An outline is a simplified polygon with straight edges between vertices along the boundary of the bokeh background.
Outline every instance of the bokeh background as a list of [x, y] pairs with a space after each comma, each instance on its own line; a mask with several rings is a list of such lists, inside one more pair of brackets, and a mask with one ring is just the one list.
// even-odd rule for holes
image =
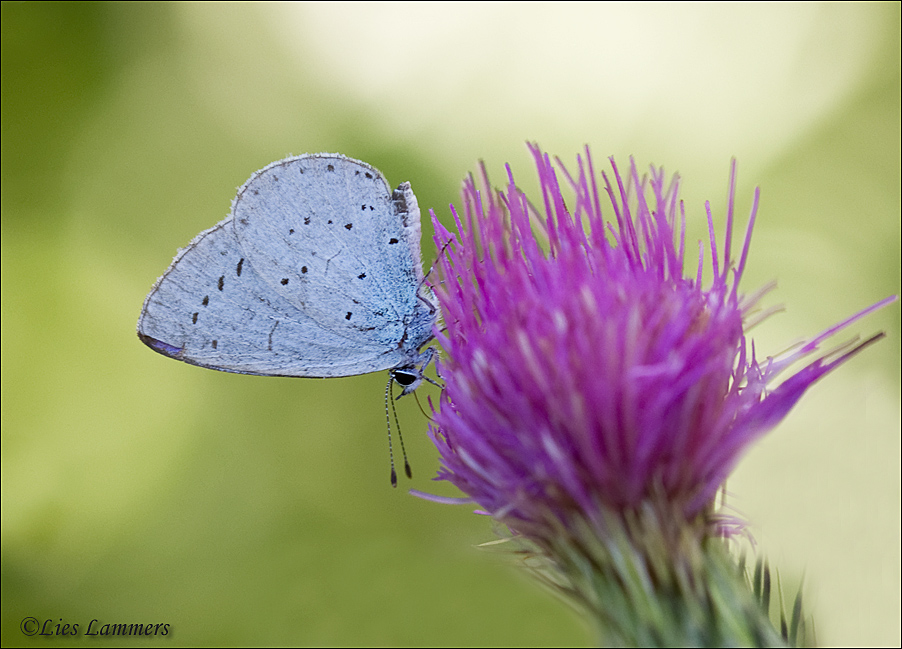
[[[7, 2], [2, 14], [2, 644], [81, 644], [85, 638], [26, 638], [18, 626], [26, 615], [56, 623], [170, 623], [173, 635], [133, 644], [524, 645], [586, 644], [592, 640], [576, 614], [518, 573], [511, 558], [475, 547], [494, 538], [489, 521], [467, 508], [438, 505], [409, 496], [408, 487], [454, 496], [446, 485], [429, 482], [438, 465], [414, 400], [398, 402], [415, 479], [389, 487], [383, 403], [384, 374], [329, 380], [277, 379], [223, 374], [173, 362], [143, 347], [133, 333], [143, 298], [179, 247], [226, 215], [235, 190], [259, 167], [290, 154], [336, 150], [381, 168], [392, 185], [409, 179], [423, 208], [434, 207], [443, 220], [464, 176], [481, 158], [499, 181], [507, 161], [527, 189], [533, 176], [524, 141], [533, 139], [568, 162], [588, 143], [599, 160], [611, 154], [680, 171], [694, 238], [704, 233], [703, 201], [710, 197], [722, 226], [729, 159], [739, 158], [739, 213], [746, 214], [755, 185], [762, 187], [762, 203], [745, 288], [780, 280], [768, 303], [788, 308], [755, 330], [759, 353], [773, 353], [900, 289], [900, 4], [690, 5], [577, 4], [99, 4]], [[758, 548], [778, 567], [789, 590], [803, 578], [821, 644], [900, 644], [900, 309], [898, 303], [856, 325], [852, 334], [886, 330], [890, 337], [814, 387], [786, 421], [751, 451], [728, 484], [734, 506], [751, 521]], [[424, 256], [436, 255], [424, 221]]]

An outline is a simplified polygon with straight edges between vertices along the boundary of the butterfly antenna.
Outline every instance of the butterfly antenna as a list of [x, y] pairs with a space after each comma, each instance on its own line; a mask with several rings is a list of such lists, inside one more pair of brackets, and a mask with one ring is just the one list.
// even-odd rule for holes
[[393, 392], [393, 386], [394, 378], [390, 376], [385, 391], [385, 404], [386, 422], [391, 470], [390, 479], [393, 487], [397, 487], [397, 477], [394, 460], [389, 410], [389, 402], [391, 405], [391, 412], [393, 413], [402, 451], [404, 461], [405, 471], [408, 478], [412, 478], [412, 471], [408, 461], [394, 403]]
[[[405, 473], [409, 479], [412, 478], [412, 471], [409, 464], [397, 414], [394, 399], [390, 398], [391, 407], [402, 451], [402, 455], [404, 460]], [[390, 394], [392, 391], [393, 377], [390, 377], [389, 386]], [[394, 468], [392, 468], [393, 473], [394, 475]]]
[[385, 406], [386, 422], [388, 441], [389, 454], [390, 458], [391, 472], [390, 476], [392, 487], [397, 487], [397, 478], [393, 455], [391, 430], [389, 412], [390, 390], [393, 379], [391, 376], [385, 390]]

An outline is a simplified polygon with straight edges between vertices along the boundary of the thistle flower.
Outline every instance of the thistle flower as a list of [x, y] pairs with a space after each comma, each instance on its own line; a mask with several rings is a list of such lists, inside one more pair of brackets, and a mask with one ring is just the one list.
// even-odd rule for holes
[[[724, 242], [718, 245], [710, 206], [706, 204], [709, 235], [690, 276], [684, 276], [685, 212], [678, 198], [678, 177], [667, 182], [662, 169], [641, 178], [633, 162], [624, 178], [613, 160], [600, 189], [588, 148], [573, 175], [556, 162], [571, 199], [568, 204], [550, 157], [531, 145], [541, 184], [541, 209], [537, 209], [516, 186], [509, 168], [506, 191], [492, 192], [483, 168], [483, 192], [471, 176], [463, 185], [463, 215], [452, 209], [458, 232], [453, 235], [433, 217], [439, 256], [434, 286], [447, 329], [434, 331], [446, 354], [440, 366], [445, 385], [429, 432], [442, 457], [437, 479], [451, 481], [518, 540], [536, 574], [588, 613], [603, 642], [630, 644], [779, 644], [783, 642], [749, 593], [721, 540], [743, 524], [717, 510], [716, 497], [729, 473], [748, 446], [782, 420], [810, 385], [884, 334], [822, 352], [821, 344], [840, 329], [896, 298], [887, 298], [776, 358], [759, 359], [746, 331], [766, 314], [757, 305], [772, 285], [745, 297], [739, 290], [758, 205], [757, 189], [738, 260], [732, 252], [736, 167], [732, 163]], [[797, 360], [815, 358], [774, 388], [775, 378]], [[703, 284], [706, 250], [712, 279]]]

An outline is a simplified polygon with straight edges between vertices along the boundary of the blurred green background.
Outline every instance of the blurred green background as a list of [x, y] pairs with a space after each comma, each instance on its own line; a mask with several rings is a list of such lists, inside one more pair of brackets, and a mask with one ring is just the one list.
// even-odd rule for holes
[[[509, 161], [523, 186], [532, 186], [527, 138], [570, 162], [587, 142], [600, 162], [609, 154], [681, 172], [693, 238], [704, 233], [703, 200], [711, 198], [721, 224], [730, 156], [739, 158], [739, 212], [746, 215], [754, 186], [762, 186], [762, 202], [745, 289], [780, 280], [768, 304], [785, 303], [788, 309], [755, 330], [759, 353], [771, 354], [900, 289], [900, 4], [760, 5], [318, 5], [6, 3], [2, 10], [2, 643], [46, 646], [85, 639], [25, 638], [18, 627], [25, 616], [65, 623], [170, 623], [173, 635], [133, 644], [522, 645], [587, 644], [592, 638], [574, 613], [518, 573], [509, 558], [474, 547], [493, 538], [490, 522], [465, 507], [440, 506], [407, 495], [408, 487], [454, 496], [446, 485], [430, 483], [438, 464], [414, 400], [398, 402], [415, 480], [389, 487], [383, 404], [384, 374], [324, 381], [228, 375], [173, 362], [143, 347], [134, 332], [143, 297], [180, 247], [225, 216], [236, 188], [263, 165], [293, 153], [337, 151], [376, 165], [393, 185], [409, 179], [424, 210], [432, 206], [445, 219], [463, 177], [481, 157], [499, 182]], [[728, 484], [734, 505], [750, 522], [759, 546], [790, 584], [803, 576], [822, 645], [900, 644], [900, 310], [897, 303], [854, 327], [854, 334], [887, 330], [889, 337], [816, 386], [784, 423], [753, 449]], [[424, 224], [424, 256], [435, 256]]]

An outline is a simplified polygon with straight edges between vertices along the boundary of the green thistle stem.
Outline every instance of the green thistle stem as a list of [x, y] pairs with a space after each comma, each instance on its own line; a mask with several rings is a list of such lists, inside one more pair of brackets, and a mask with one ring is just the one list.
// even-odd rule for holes
[[591, 523], [570, 521], [561, 533], [536, 540], [532, 550], [526, 550], [529, 570], [586, 615], [601, 646], [700, 646], [709, 647], [734, 646], [785, 647], [787, 643], [768, 618], [767, 610], [752, 590], [740, 566], [729, 554], [725, 540], [711, 534], [705, 516], [677, 525], [678, 519], [650, 506], [644, 511], [614, 514], [608, 511]]

